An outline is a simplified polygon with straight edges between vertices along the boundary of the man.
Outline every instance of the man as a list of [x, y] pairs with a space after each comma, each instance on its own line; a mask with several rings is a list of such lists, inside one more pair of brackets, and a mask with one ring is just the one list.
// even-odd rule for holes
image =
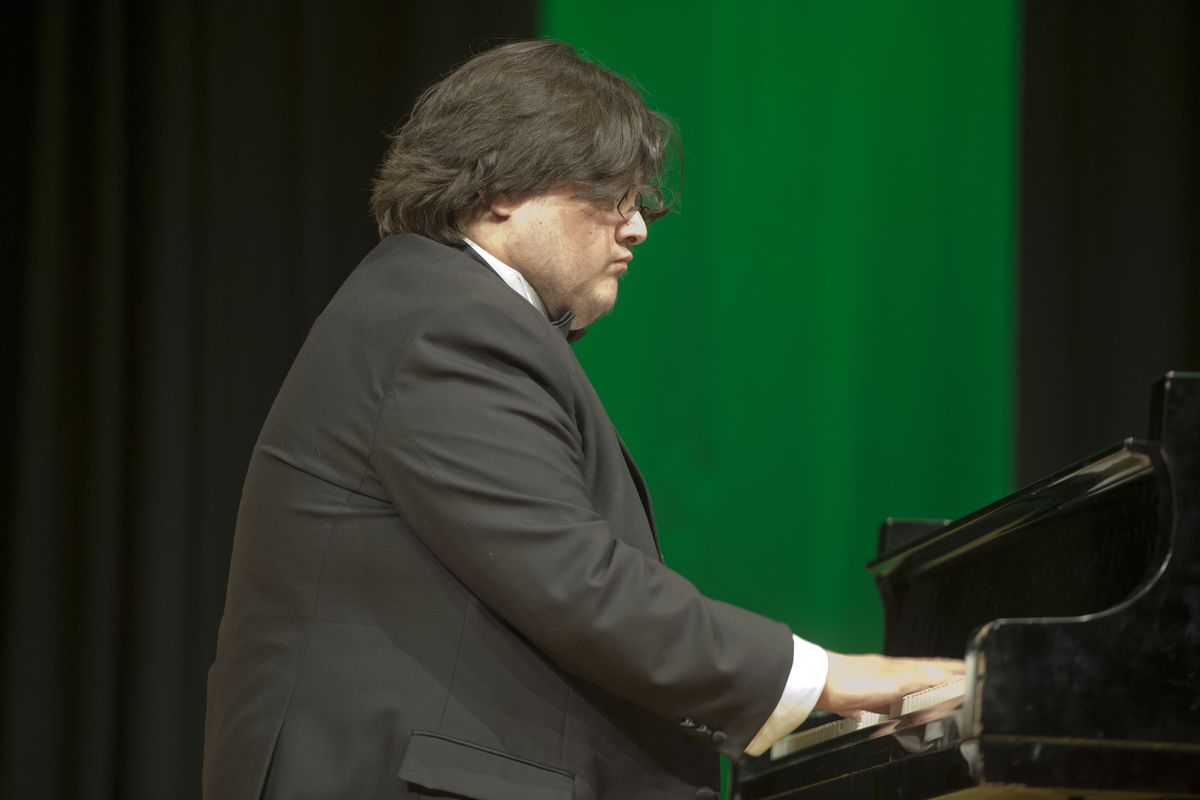
[[210, 679], [204, 776], [206, 798], [462, 797], [487, 799], [716, 797], [717, 753], [762, 752], [817, 706], [850, 713], [961, 674], [961, 664], [829, 654], [773, 621], [704, 597], [661, 562], [646, 488], [567, 343], [615, 303], [618, 283], [651, 218], [663, 212], [658, 182], [670, 130], [626, 82], [555, 42], [522, 42], [480, 54], [424, 94], [394, 141], [376, 183], [374, 203], [383, 241], [356, 269], [314, 325], [271, 410], [252, 458], [238, 520], [225, 614]]

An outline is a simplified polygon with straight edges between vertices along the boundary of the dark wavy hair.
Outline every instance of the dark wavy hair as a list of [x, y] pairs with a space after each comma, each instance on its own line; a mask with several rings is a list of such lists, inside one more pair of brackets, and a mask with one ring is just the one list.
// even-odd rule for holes
[[614, 204], [631, 191], [641, 192], [647, 223], [670, 210], [662, 186], [663, 163], [670, 152], [677, 152], [677, 132], [668, 119], [648, 109], [637, 90], [625, 78], [582, 58], [571, 46], [559, 42], [542, 40], [507, 43], [473, 57], [424, 92], [417, 100], [408, 119], [397, 129], [374, 182], [372, 205], [381, 236], [410, 231], [447, 244], [462, 242], [464, 227], [476, 219], [496, 196], [520, 199], [562, 187], [576, 187], [581, 197]]

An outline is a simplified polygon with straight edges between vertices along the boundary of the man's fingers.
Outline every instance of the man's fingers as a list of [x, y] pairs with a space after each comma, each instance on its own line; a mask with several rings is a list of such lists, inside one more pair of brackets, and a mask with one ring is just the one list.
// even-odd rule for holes
[[947, 674], [953, 677], [957, 677], [965, 674], [965, 662], [961, 659], [937, 659], [923, 660], [917, 660], [924, 664], [942, 674]]
[[954, 680], [965, 674], [965, 662], [957, 659], [931, 659], [893, 658], [875, 655], [845, 655], [829, 652], [829, 670], [825, 689], [818, 703], [818, 707], [845, 715], [864, 709], [886, 708], [892, 703], [907, 695]]
[[947, 682], [962, 677], [965, 673], [965, 665], [962, 660], [946, 659], [936, 660], [907, 660], [897, 668], [908, 670], [915, 678], [931, 684]]

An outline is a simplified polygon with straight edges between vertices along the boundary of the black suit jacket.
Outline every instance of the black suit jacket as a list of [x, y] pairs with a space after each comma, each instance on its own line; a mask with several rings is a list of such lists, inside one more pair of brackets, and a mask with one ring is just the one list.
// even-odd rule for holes
[[385, 239], [357, 268], [318, 319], [279, 392], [253, 453], [238, 518], [226, 605], [208, 688], [204, 773], [206, 798], [391, 798], [443, 793], [482, 800], [703, 797], [718, 781], [714, 747], [736, 758], [775, 706], [791, 663], [791, 632], [779, 623], [700, 595], [690, 583], [661, 563], [646, 489], [563, 334], [472, 254], [406, 234]]

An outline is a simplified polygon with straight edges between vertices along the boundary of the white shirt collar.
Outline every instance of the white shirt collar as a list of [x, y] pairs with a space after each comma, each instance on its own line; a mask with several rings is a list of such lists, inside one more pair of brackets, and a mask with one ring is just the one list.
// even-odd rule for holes
[[497, 259], [479, 245], [468, 238], [464, 237], [464, 241], [474, 249], [508, 286], [529, 302], [544, 316], [549, 317], [548, 313], [539, 295], [520, 273]]

